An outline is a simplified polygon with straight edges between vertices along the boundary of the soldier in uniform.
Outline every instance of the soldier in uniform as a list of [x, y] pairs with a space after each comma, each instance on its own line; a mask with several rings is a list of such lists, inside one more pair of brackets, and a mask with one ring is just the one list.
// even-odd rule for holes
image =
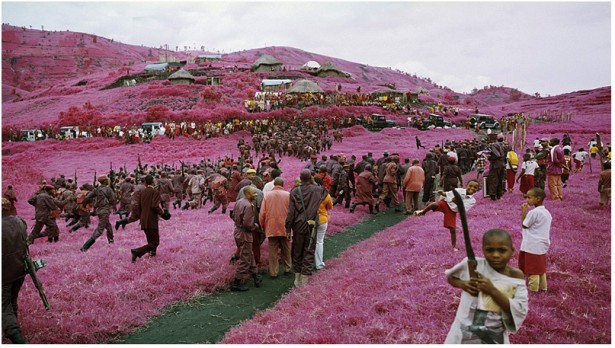
[[141, 177], [139, 183], [135, 187], [130, 198], [130, 207], [131, 209], [129, 217], [118, 220], [115, 224], [115, 229], [118, 230], [120, 225], [124, 229], [127, 224], [140, 220], [140, 213], [137, 207], [137, 203], [140, 198], [140, 193], [145, 187], [145, 177]]
[[84, 204], [84, 200], [88, 193], [92, 191], [93, 188], [88, 182], [80, 187], [80, 192], [76, 194], [76, 202], [77, 206], [76, 210], [77, 216], [73, 221], [66, 226], [68, 227], [74, 225], [69, 231], [69, 233], [75, 232], [77, 230], [82, 227], [89, 227], [90, 219], [91, 203]]
[[171, 180], [172, 180], [173, 189], [175, 198], [176, 198], [173, 204], [174, 209], [178, 208], [176, 207], [181, 207], [181, 202], [184, 198], [184, 194], [185, 195], [183, 182], [185, 178], [184, 177], [181, 173], [181, 170], [176, 170], [175, 175], [174, 174]]
[[168, 174], [166, 172], [162, 172], [161, 177], [158, 181], [158, 191], [160, 194], [162, 208], [168, 210], [169, 208], [171, 196], [174, 191], [174, 187], [172, 181], [168, 178]]
[[117, 211], [120, 215], [121, 220], [123, 215], [129, 216], [128, 215], [131, 210], [130, 201], [131, 203], [131, 196], [134, 191], [135, 187], [133, 183], [131, 177], [127, 177], [124, 181], [120, 186], [120, 207], [118, 211]]
[[350, 205], [350, 193], [351, 189], [349, 176], [350, 174], [350, 165], [346, 163], [342, 165], [344, 169], [339, 172], [337, 189], [337, 197], [333, 204], [333, 205], [342, 204], [343, 200], [346, 199], [345, 208], [349, 209]]
[[195, 172], [193, 171], [194, 176], [188, 181], [188, 189], [191, 194], [191, 201], [187, 202], [182, 208], [184, 210], [188, 209], [189, 207], [193, 209], [201, 208], [203, 204], [202, 199], [203, 186], [205, 183], [205, 179], [202, 174], [203, 174], [203, 170], [199, 170]]
[[[38, 193], [27, 201], [27, 202], [35, 207], [35, 219], [36, 221], [32, 231], [28, 237], [28, 244], [32, 244], [35, 239], [46, 235], [49, 242], [58, 241], [59, 237], [59, 230], [56, 221], [57, 216], [59, 216], [60, 209], [56, 203], [56, 201], [53, 197], [55, 196], [55, 187], [51, 185], [45, 185], [42, 192]], [[43, 226], [46, 226], [44, 234], [40, 234]]]
[[7, 199], [2, 197], [2, 330], [5, 336], [14, 344], [26, 344], [26, 340], [22, 337], [21, 330], [18, 321], [18, 296], [26, 275], [25, 264], [25, 257], [28, 253], [27, 234], [27, 227], [25, 221], [18, 216], [9, 214], [12, 203]]
[[227, 171], [223, 168], [220, 174], [213, 174], [211, 186], [214, 203], [214, 205], [208, 212], [208, 214], [212, 214], [216, 210], [222, 205], [222, 214], [225, 214], [228, 206], [227, 189], [229, 185], [226, 177]]
[[249, 289], [244, 282], [250, 278], [254, 278], [255, 287], [260, 287], [262, 280], [262, 276], [258, 275], [254, 255], [252, 250], [253, 242], [253, 233], [260, 226], [256, 223], [255, 216], [254, 203], [257, 197], [256, 188], [248, 185], [244, 190], [245, 197], [238, 200], [233, 210], [234, 230], [234, 238], [240, 255], [235, 274], [234, 280], [231, 286], [231, 291], [245, 291]]
[[116, 196], [114, 191], [109, 186], [109, 178], [105, 176], [102, 176], [97, 179], [101, 185], [96, 188], [86, 196], [83, 203], [86, 204], [92, 202], [97, 216], [99, 220], [97, 227], [90, 238], [86, 241], [80, 250], [85, 253], [95, 242], [102, 234], [106, 228], [108, 243], [111, 244], [114, 242], [113, 237], [113, 230], [109, 218], [112, 208], [116, 202]]

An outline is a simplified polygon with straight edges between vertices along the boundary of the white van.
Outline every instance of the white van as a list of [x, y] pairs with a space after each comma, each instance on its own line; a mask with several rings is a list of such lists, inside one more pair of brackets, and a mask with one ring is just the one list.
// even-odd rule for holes
[[42, 131], [38, 130], [21, 130], [22, 136], [22, 140], [25, 141], [30, 141], [41, 140], [43, 137]]
[[65, 126], [60, 128], [60, 134], [66, 139], [74, 138], [78, 138], [80, 136], [79, 127], [77, 126]]
[[157, 135], [160, 130], [163, 126], [163, 122], [146, 122], [141, 124], [141, 126], [144, 131], [153, 135]]

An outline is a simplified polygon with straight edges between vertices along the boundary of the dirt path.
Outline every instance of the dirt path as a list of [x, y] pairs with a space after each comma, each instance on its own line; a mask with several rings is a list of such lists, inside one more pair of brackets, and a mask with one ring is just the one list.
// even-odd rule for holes
[[[258, 310], [262, 310], [272, 307], [284, 294], [292, 290], [294, 274], [273, 279], [265, 274], [261, 288], [254, 288], [250, 281], [250, 291], [242, 292], [233, 292], [226, 290], [222, 290], [210, 295], [202, 296], [185, 303], [180, 303], [165, 310], [163, 314], [151, 320], [146, 327], [141, 328], [131, 335], [120, 337], [110, 343], [133, 344], [166, 344], [215, 343], [222, 339], [227, 330], [252, 317]], [[343, 232], [325, 239], [324, 258], [328, 259], [333, 258], [351, 246], [370, 237], [375, 233], [394, 225], [403, 220], [407, 216], [396, 212], [392, 208], [383, 213], [365, 218], [361, 223], [348, 229]]]

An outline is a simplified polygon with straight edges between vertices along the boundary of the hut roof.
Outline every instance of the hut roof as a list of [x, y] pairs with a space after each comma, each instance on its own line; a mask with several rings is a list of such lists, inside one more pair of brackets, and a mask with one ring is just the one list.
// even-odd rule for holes
[[335, 66], [332, 62], [325, 62], [325, 63], [321, 65], [318, 69], [318, 71], [324, 71], [331, 70], [343, 73], [340, 69]]
[[181, 69], [179, 70], [168, 77], [168, 80], [179, 79], [190, 79], [194, 81], [195, 79], [189, 72], [183, 69]]
[[309, 80], [303, 79], [302, 80], [298, 80], [287, 92], [288, 93], [324, 93], [324, 90], [320, 87], [314, 82]]
[[278, 65], [282, 64], [281, 62], [274, 57], [269, 55], [263, 55], [255, 61], [252, 65], [253, 67], [257, 67], [261, 65]]

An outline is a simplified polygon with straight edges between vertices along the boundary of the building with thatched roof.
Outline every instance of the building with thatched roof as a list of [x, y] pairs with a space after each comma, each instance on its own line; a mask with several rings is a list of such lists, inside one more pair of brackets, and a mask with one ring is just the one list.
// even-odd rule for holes
[[350, 77], [350, 75], [349, 74], [344, 72], [339, 69], [331, 62], [327, 62], [323, 64], [322, 64], [315, 72], [317, 76], [322, 77], [332, 76], [337, 77]]
[[282, 67], [282, 63], [274, 57], [269, 55], [263, 55], [259, 58], [252, 64], [251, 69], [252, 72], [262, 72], [281, 71]]
[[373, 97], [378, 99], [389, 104], [395, 103], [400, 104], [404, 104], [408, 103], [409, 92], [402, 91], [389, 89], [381, 89], [383, 90], [378, 90], [371, 93]]
[[196, 57], [196, 62], [208, 62], [219, 61], [222, 59], [222, 55], [220, 54], [207, 54], [203, 55], [198, 55], [197, 59]]
[[298, 80], [287, 92], [288, 93], [324, 93], [324, 90], [320, 87], [314, 82], [309, 80], [303, 79], [302, 80]]
[[261, 91], [276, 91], [282, 89], [286, 89], [292, 86], [292, 80], [288, 79], [263, 79], [261, 82]]
[[171, 83], [171, 85], [184, 84], [194, 84], [195, 80], [194, 76], [193, 76], [187, 71], [183, 69], [181, 69], [176, 72], [172, 74], [168, 77], [168, 79]]

